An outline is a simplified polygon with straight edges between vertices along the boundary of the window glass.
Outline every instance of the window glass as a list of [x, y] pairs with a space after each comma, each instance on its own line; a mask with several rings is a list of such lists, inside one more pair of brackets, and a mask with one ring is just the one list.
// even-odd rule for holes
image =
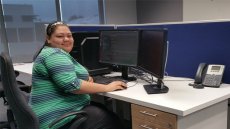
[[44, 44], [45, 36], [45, 24], [46, 24], [57, 19], [56, 12], [56, 7], [55, 0], [2, 0], [3, 9], [6, 27], [7, 36], [9, 41], [9, 48], [10, 54], [13, 60], [13, 62], [31, 62], [36, 51]]
[[[4, 49], [2, 48], [4, 48], [3, 45], [6, 44], [3, 40], [3, 33], [2, 29], [3, 31], [2, 23], [3, 25], [2, 16], [0, 16], [0, 23], [1, 21], [0, 28], [0, 53], [3, 52]], [[1, 14], [0, 13], [0, 15], [1, 15]]]
[[5, 15], [4, 17], [4, 21], [7, 22], [13, 22], [13, 17], [8, 15]]
[[[9, 53], [8, 52], [7, 41], [6, 36], [6, 32], [5, 34], [6, 31], [4, 25], [5, 27], [4, 22], [3, 14], [2, 10], [3, 12], [2, 6], [0, 6], [0, 53], [5, 52]], [[0, 5], [2, 4], [1, 1], [1, 0], [0, 1]]]
[[13, 43], [19, 43], [19, 41], [17, 33], [17, 29], [16, 28], [12, 28], [8, 27], [6, 30], [10, 35], [10, 39], [9, 37], [8, 42]]
[[98, 0], [61, 0], [62, 16], [62, 18], [66, 23], [71, 24], [99, 24], [99, 13], [98, 4]]
[[[5, 22], [8, 41], [9, 43], [9, 51], [12, 58], [13, 62], [31, 62], [35, 53], [37, 52], [44, 43], [45, 39], [45, 24], [55, 21], [60, 18], [57, 12], [56, 13], [56, 8], [61, 8], [62, 20], [68, 24], [99, 24], [99, 19], [98, 0], [59, 0], [61, 2], [57, 5], [58, 0], [6, 0], [2, 0], [3, 11], [4, 13], [3, 15], [6, 20]], [[59, 5], [62, 7], [55, 7]]]

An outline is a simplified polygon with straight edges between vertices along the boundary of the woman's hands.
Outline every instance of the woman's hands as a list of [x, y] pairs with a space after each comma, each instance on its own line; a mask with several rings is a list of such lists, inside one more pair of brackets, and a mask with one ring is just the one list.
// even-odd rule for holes
[[106, 91], [108, 92], [118, 90], [122, 90], [127, 88], [127, 87], [126, 83], [125, 83], [121, 81], [115, 81], [113, 82], [112, 82], [107, 85], [106, 86]]
[[[105, 85], [105, 89], [106, 91], [104, 92], [109, 92], [117, 90], [122, 90], [127, 88], [127, 87], [126, 83], [125, 83], [121, 81], [114, 81], [112, 82], [107, 85]], [[90, 75], [89, 78], [88, 82], [94, 82], [92, 77]]]
[[105, 84], [95, 83], [94, 82], [92, 77], [89, 77], [88, 80], [82, 80], [82, 82], [80, 88], [80, 89], [72, 91], [72, 93], [77, 94], [86, 94], [84, 93], [90, 94], [104, 92], [109, 92], [117, 90], [122, 90], [127, 88], [127, 86], [125, 82], [119, 81], [114, 81], [106, 85]]
[[109, 92], [117, 90], [122, 90], [127, 88], [127, 87], [126, 83], [125, 83], [121, 81], [114, 81], [106, 85], [97, 83], [94, 83], [94, 81], [92, 77], [90, 75], [87, 82], [88, 87], [90, 84], [91, 86], [90, 90], [91, 88], [93, 91], [92, 87], [94, 87], [94, 88], [100, 85], [100, 87], [96, 88], [95, 92]]
[[[126, 83], [125, 83], [121, 81], [115, 81], [113, 82], [112, 82], [107, 85], [105, 85], [106, 92], [109, 92], [117, 90], [122, 90], [127, 88], [127, 87]], [[89, 78], [88, 82], [92, 82], [93, 83], [94, 82], [92, 77], [90, 75]]]

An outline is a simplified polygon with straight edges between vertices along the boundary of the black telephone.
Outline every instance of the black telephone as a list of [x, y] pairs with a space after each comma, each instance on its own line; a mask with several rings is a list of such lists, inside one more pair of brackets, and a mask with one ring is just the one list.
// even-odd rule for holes
[[209, 64], [209, 65], [205, 63], [200, 63], [197, 70], [195, 78], [194, 84], [189, 84], [191, 85], [195, 88], [204, 88], [204, 86], [211, 87], [219, 87], [222, 81], [222, 79], [225, 67], [224, 65], [214, 64]]

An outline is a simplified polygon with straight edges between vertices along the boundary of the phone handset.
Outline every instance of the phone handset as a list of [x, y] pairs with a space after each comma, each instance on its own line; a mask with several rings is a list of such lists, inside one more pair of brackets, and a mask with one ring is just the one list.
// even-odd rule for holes
[[195, 77], [194, 83], [197, 84], [201, 84], [204, 77], [204, 75], [206, 71], [207, 64], [205, 63], [200, 63], [197, 70]]
[[200, 63], [197, 70], [194, 81], [194, 84], [189, 84], [191, 85], [195, 88], [200, 88], [198, 89], [204, 88], [204, 85], [202, 85], [202, 81], [205, 75], [206, 71], [207, 64], [205, 63]]

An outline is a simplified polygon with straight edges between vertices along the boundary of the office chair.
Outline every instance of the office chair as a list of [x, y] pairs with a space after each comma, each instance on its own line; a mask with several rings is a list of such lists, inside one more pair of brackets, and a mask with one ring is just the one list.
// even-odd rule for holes
[[[5, 105], [7, 101], [6, 100], [4, 95], [3, 88], [1, 81], [0, 79], [0, 98], [3, 98], [3, 101], [4, 105]], [[8, 125], [9, 122], [7, 121], [0, 121], [0, 129], [4, 128], [9, 127], [9, 123]], [[7, 112], [10, 112], [8, 110], [7, 110]], [[1, 74], [0, 77], [1, 79]], [[8, 114], [10, 113], [8, 113], [6, 113]]]
[[[10, 126], [13, 126], [14, 122], [14, 117], [11, 109], [9, 108], [7, 108], [7, 121], [0, 121], [0, 129], [5, 128], [10, 128]], [[0, 98], [4, 99], [3, 100], [3, 105], [8, 107], [8, 103], [4, 94], [3, 88], [1, 80], [1, 73], [0, 76]], [[27, 92], [27, 93], [30, 92], [30, 86], [24, 85], [26, 84], [20, 81], [17, 81], [17, 83], [18, 83], [21, 90]], [[19, 74], [19, 72], [17, 71], [15, 71], [16, 76], [20, 75]]]
[[[6, 96], [7, 101], [15, 119], [11, 124], [10, 122], [10, 128], [13, 129], [39, 129], [39, 121], [35, 114], [30, 107], [27, 102], [25, 97], [23, 96], [22, 92], [19, 88], [17, 83], [15, 74], [11, 59], [10, 58], [6, 53], [1, 53], [0, 59], [1, 69], [1, 74], [2, 84], [4, 92], [5, 98]], [[69, 116], [76, 115], [76, 119], [78, 119], [77, 121], [72, 124], [69, 128], [70, 129], [77, 129], [77, 127], [87, 119], [87, 113], [83, 111], [74, 111], [76, 112], [72, 112], [64, 114], [59, 118], [58, 118], [51, 123], [50, 123], [49, 127], [51, 128], [52, 127], [61, 120]]]

